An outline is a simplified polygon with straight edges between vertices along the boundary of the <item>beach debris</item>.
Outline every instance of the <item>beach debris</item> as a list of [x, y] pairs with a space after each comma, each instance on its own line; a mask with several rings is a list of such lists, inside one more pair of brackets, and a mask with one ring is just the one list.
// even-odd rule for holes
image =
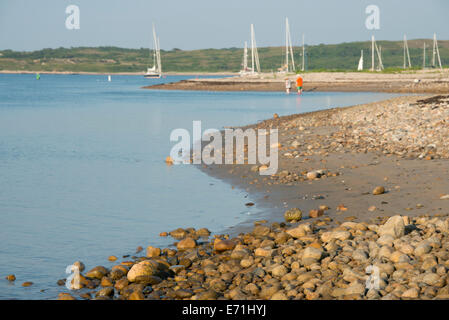
[[284, 218], [287, 222], [300, 221], [302, 218], [302, 212], [300, 209], [296, 208], [291, 208], [284, 213]]
[[449, 200], [449, 194], [444, 194], [446, 195], [441, 195], [440, 198], [440, 200]]
[[22, 287], [28, 287], [34, 284], [32, 283], [34, 282], [28, 281], [22, 283]]
[[112, 255], [108, 257], [108, 260], [112, 262], [117, 260], [118, 258], [116, 256]]
[[343, 212], [348, 210], [349, 209], [342, 204], [341, 204], [337, 206], [336, 210], [340, 212]]

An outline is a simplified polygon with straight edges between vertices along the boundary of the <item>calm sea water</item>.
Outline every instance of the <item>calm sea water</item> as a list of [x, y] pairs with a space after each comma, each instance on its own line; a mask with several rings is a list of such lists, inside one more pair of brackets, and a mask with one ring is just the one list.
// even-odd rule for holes
[[[136, 246], [165, 246], [171, 243], [170, 239], [159, 238], [158, 233], [180, 227], [207, 227], [216, 233], [258, 214], [258, 207], [246, 208], [247, 194], [241, 190], [233, 190], [228, 184], [211, 178], [190, 165], [166, 167], [164, 160], [174, 143], [169, 140], [170, 132], [178, 127], [192, 130], [192, 120], [201, 120], [203, 129], [249, 124], [271, 117], [274, 112], [283, 115], [381, 100], [392, 95], [365, 93], [307, 93], [302, 96], [259, 92], [193, 92], [144, 90], [139, 87], [153, 83], [182, 80], [188, 77], [169, 77], [165, 79], [149, 80], [139, 76], [113, 76], [110, 83], [105, 76], [63, 75], [42, 75], [40, 82], [32, 75], [0, 75], [0, 299], [54, 299], [61, 290], [56, 284], [57, 279], [66, 278], [65, 267], [77, 260], [83, 261], [88, 268], [99, 265], [111, 266], [106, 257], [114, 255], [134, 254]], [[18, 278], [14, 284], [3, 278], [12, 272]], [[20, 286], [23, 281], [31, 281], [35, 284], [27, 289]]]

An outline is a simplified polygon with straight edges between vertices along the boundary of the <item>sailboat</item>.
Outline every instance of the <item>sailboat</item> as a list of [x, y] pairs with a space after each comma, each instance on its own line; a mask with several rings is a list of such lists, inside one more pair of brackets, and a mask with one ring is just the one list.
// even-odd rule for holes
[[154, 46], [153, 55], [153, 67], [149, 68], [147, 68], [147, 71], [144, 76], [146, 78], [161, 78], [162, 73], [161, 66], [160, 48], [159, 43], [159, 39], [156, 35], [155, 27], [153, 23], [153, 48]]
[[254, 26], [255, 25], [251, 24], [251, 68], [248, 67], [248, 59], [247, 61], [248, 51], [246, 41], [245, 44], [244, 54], [243, 61], [243, 68], [240, 72], [241, 77], [242, 76], [246, 75], [250, 75], [254, 76], [260, 73], [260, 65], [255, 36]]
[[363, 71], [364, 60], [363, 59], [363, 50], [361, 50], [361, 55], [358, 65], [358, 69], [356, 70], [360, 71]]
[[[285, 63], [282, 67], [278, 69], [280, 73], [288, 73], [290, 70], [289, 68], [291, 63], [291, 72], [296, 70], [294, 60], [292, 45], [290, 30], [288, 19], [287, 17], [286, 19], [286, 34], [285, 41], [286, 39]], [[289, 60], [289, 56], [290, 56], [291, 62], [290, 64]]]
[[245, 40], [244, 51], [243, 60], [242, 64], [242, 68], [240, 71], [240, 76], [244, 76], [249, 74], [251, 73], [251, 69], [248, 66], [248, 48], [247, 43]]
[[375, 39], [374, 35], [372, 35], [372, 44], [371, 48], [372, 54], [371, 53], [372, 58], [372, 62], [371, 71], [375, 71], [375, 52], [377, 53], [378, 59], [378, 64], [377, 71], [381, 71], [384, 70], [384, 67], [382, 62], [381, 51], [377, 45]]

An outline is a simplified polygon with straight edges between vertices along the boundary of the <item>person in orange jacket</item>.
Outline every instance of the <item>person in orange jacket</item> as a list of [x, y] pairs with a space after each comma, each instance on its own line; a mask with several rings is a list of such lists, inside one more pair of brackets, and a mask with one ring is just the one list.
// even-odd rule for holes
[[302, 94], [303, 81], [303, 77], [302, 79], [301, 75], [298, 75], [296, 79], [296, 84], [298, 92], [298, 94]]

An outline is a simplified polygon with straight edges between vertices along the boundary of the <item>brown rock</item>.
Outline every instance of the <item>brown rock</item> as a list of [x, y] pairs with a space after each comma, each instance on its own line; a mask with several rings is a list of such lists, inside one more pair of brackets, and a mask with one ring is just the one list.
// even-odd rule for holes
[[156, 247], [150, 246], [148, 246], [146, 250], [146, 256], [149, 257], [157, 257], [161, 255], [161, 249]]
[[76, 298], [71, 295], [71, 294], [63, 292], [62, 292], [58, 294], [58, 296], [57, 300], [76, 300]]
[[234, 249], [236, 244], [235, 243], [234, 241], [225, 239], [226, 240], [222, 240], [216, 239], [214, 242], [214, 250], [220, 252], [221, 252]]
[[85, 274], [87, 278], [92, 278], [101, 280], [108, 272], [108, 271], [105, 267], [101, 266], [96, 266], [98, 267], [95, 267]]
[[178, 250], [186, 250], [195, 248], [197, 244], [195, 240], [189, 237], [178, 242], [177, 247]]
[[9, 274], [11, 275], [7, 275], [5, 278], [9, 281], [11, 281], [11, 282], [16, 280], [16, 278], [14, 274]]
[[128, 300], [144, 300], [145, 298], [144, 294], [140, 291], [133, 291], [129, 296]]
[[321, 210], [310, 210], [309, 215], [310, 218], [316, 218], [324, 215], [324, 211], [320, 209]]
[[372, 192], [373, 195], [380, 195], [385, 193], [385, 188], [383, 186], [379, 186], [375, 188]]

